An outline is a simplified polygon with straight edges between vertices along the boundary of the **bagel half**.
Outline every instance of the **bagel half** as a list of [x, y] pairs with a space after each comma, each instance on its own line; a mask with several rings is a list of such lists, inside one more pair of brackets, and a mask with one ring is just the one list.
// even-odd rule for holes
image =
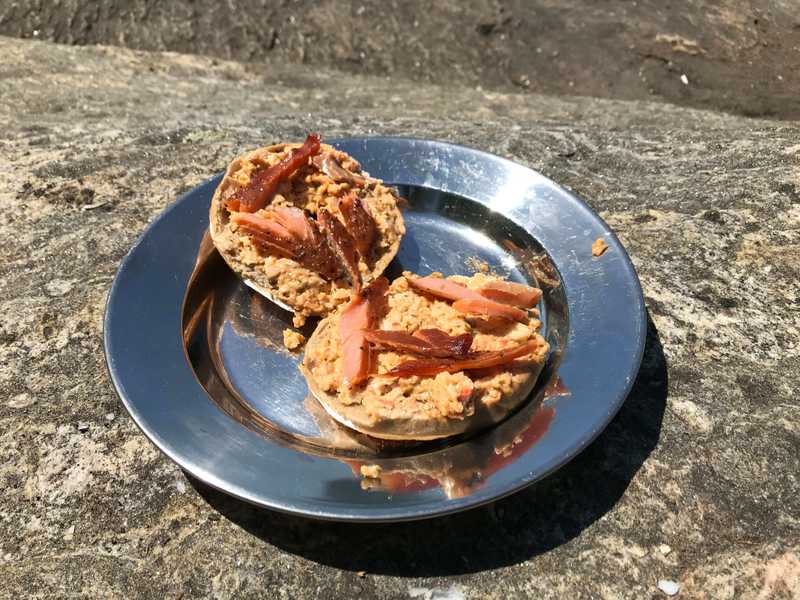
[[[548, 344], [538, 333], [541, 325], [534, 310], [524, 322], [477, 317], [457, 312], [448, 301], [435, 298], [408, 285], [407, 274], [392, 283], [386, 295], [388, 308], [375, 329], [404, 331], [410, 333], [422, 328], [438, 328], [452, 335], [471, 333], [474, 337], [472, 350], [491, 351], [535, 340], [535, 348], [531, 353], [505, 366], [468, 372], [442, 373], [432, 376], [387, 377], [382, 375], [399, 364], [418, 357], [384, 349], [376, 353], [374, 374], [361, 386], [347, 386], [343, 380], [343, 363], [340, 333], [342, 309], [323, 319], [307, 343], [301, 370], [305, 375], [310, 391], [333, 418], [345, 426], [373, 437], [391, 440], [427, 440], [452, 436], [484, 428], [501, 421], [527, 399], [545, 363], [549, 350]], [[448, 279], [476, 289], [497, 278], [480, 273], [470, 278], [453, 276]], [[463, 390], [471, 391], [466, 401]]]
[[[228, 265], [252, 288], [301, 316], [327, 315], [349, 299], [353, 290], [353, 278], [343, 273], [335, 278], [327, 278], [289, 258], [268, 252], [233, 222], [226, 201], [247, 185], [256, 170], [274, 166], [302, 144], [278, 144], [255, 150], [234, 159], [227, 168], [224, 178], [214, 193], [210, 209], [209, 230], [214, 244]], [[350, 174], [359, 181], [359, 185], [328, 174], [309, 160], [281, 183], [266, 205], [253, 214], [262, 217], [268, 215], [272, 208], [297, 207], [314, 220], [321, 208], [334, 215], [339, 215], [339, 201], [347, 194], [356, 194], [375, 222], [377, 234], [368, 256], [358, 256], [358, 270], [365, 285], [380, 275], [397, 253], [405, 228], [395, 191], [363, 172], [358, 162], [345, 153], [322, 143], [317, 156], [331, 156], [334, 160], [339, 174]]]

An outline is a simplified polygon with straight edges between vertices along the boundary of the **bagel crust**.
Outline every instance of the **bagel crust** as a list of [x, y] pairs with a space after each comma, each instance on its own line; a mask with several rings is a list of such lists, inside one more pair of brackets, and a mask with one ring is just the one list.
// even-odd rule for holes
[[[454, 309], [450, 302], [432, 297], [411, 287], [404, 275], [394, 281], [386, 294], [388, 309], [376, 329], [404, 331], [410, 333], [427, 328], [438, 328], [450, 335], [470, 333], [474, 336], [472, 351], [493, 351], [513, 347], [534, 339], [537, 343], [532, 353], [504, 366], [466, 372], [443, 372], [432, 376], [386, 377], [381, 375], [403, 362], [419, 357], [387, 350], [378, 351], [373, 374], [364, 385], [350, 388], [343, 383], [340, 332], [341, 310], [322, 320], [308, 342], [301, 368], [312, 392], [331, 416], [346, 426], [375, 437], [400, 440], [424, 440], [450, 436], [485, 427], [503, 419], [523, 402], [532, 390], [549, 352], [549, 344], [538, 334], [541, 325], [534, 310], [524, 322], [483, 318], [464, 314]], [[453, 276], [449, 279], [475, 290], [499, 278], [483, 274], [470, 277]]]
[[[301, 144], [279, 144], [258, 149], [238, 157], [231, 162], [213, 197], [210, 210], [210, 234], [216, 247], [229, 266], [255, 289], [287, 306], [301, 316], [327, 315], [349, 299], [353, 290], [352, 281], [344, 274], [331, 281], [291, 259], [267, 253], [232, 221], [226, 201], [249, 182], [255, 170], [275, 165]], [[358, 162], [347, 154], [322, 143], [319, 155], [330, 154], [345, 171], [354, 175], [363, 185], [334, 179], [309, 162], [280, 184], [267, 206], [253, 214], [265, 217], [273, 207], [297, 207], [313, 218], [321, 208], [337, 215], [339, 202], [348, 192], [356, 194], [374, 219], [377, 229], [377, 237], [368, 257], [359, 257], [358, 268], [365, 285], [380, 275], [397, 253], [405, 228], [395, 191], [362, 171]]]

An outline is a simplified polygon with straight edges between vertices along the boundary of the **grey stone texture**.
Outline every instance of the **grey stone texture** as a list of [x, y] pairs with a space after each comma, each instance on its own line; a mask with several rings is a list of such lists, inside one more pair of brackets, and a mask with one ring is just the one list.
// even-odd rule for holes
[[794, 0], [686, 0], [670, 3], [663, 0], [456, 0], [432, 2], [426, 0], [172, 0], [163, 3], [148, 0], [25, 0], [0, 2], [0, 34], [73, 44], [110, 44], [145, 50], [167, 50], [255, 62], [284, 61], [316, 67], [435, 83], [557, 95], [577, 95], [634, 100], [661, 100], [678, 104], [781, 119], [800, 119], [800, 3]]
[[[0, 37], [0, 241], [0, 597], [108, 597], [441, 598], [660, 598], [659, 579], [680, 583], [680, 598], [799, 598], [800, 588], [800, 412], [796, 397], [800, 379], [800, 126], [650, 103], [493, 92], [340, 73], [278, 62], [260, 66], [174, 53], [143, 52], [111, 47], [75, 47]], [[640, 274], [650, 318], [646, 358], [631, 396], [609, 427], [585, 452], [556, 473], [519, 494], [467, 513], [420, 523], [372, 526], [319, 523], [251, 508], [189, 479], [145, 439], [122, 408], [105, 371], [102, 343], [103, 305], [118, 263], [145, 226], [178, 195], [224, 168], [228, 160], [246, 148], [303, 136], [311, 128], [329, 136], [375, 134], [410, 135], [453, 141], [487, 150], [531, 166], [585, 198], [619, 234]]]

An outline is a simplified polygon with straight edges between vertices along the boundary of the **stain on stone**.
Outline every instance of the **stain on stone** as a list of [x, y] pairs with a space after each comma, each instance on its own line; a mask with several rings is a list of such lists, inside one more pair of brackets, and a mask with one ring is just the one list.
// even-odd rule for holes
[[759, 223], [753, 222], [749, 223], [744, 224], [744, 232], [747, 233], [752, 233], [760, 230], [761, 227]]
[[63, 160], [50, 162], [37, 169], [34, 170], [34, 174], [42, 179], [46, 179], [60, 177], [65, 179], [76, 180], [81, 177], [102, 171], [108, 168], [115, 160], [106, 156], [91, 156], [71, 162], [68, 162]]
[[745, 373], [741, 373], [736, 376], [736, 382], [739, 386], [743, 394], [744, 398], [758, 405], [768, 405], [773, 402], [778, 393], [774, 385], [765, 379], [755, 377]]
[[44, 146], [50, 144], [51, 140], [51, 137], [47, 135], [43, 136], [32, 138], [27, 142], [31, 146]]
[[729, 297], [719, 297], [713, 288], [705, 286], [699, 290], [692, 293], [695, 298], [709, 305], [710, 306], [725, 309], [731, 309], [738, 306], [738, 301]]
[[191, 133], [191, 129], [187, 128], [181, 128], [162, 132], [153, 132], [145, 134], [135, 139], [132, 143], [148, 146], [158, 146], [172, 144], [178, 144], [184, 142]]
[[711, 210], [707, 210], [702, 214], [702, 218], [707, 221], [712, 222], [718, 224], [726, 224], [724, 219], [719, 211], [712, 209]]
[[80, 188], [76, 186], [65, 186], [61, 194], [61, 198], [68, 204], [75, 204], [80, 205], [91, 204], [95, 194], [94, 190], [88, 187]]
[[674, 384], [683, 384], [696, 382], [700, 374], [699, 372], [687, 365], [671, 365], [669, 374], [670, 382]]
[[95, 191], [91, 187], [85, 186], [81, 187], [72, 183], [67, 183], [60, 185], [51, 182], [35, 188], [30, 182], [25, 182], [20, 193], [18, 193], [18, 199], [26, 199], [32, 197], [41, 198], [56, 204], [63, 204], [75, 206], [81, 206], [91, 204], [95, 196]]
[[644, 223], [656, 221], [658, 218], [653, 215], [648, 213], [641, 213], [633, 217], [633, 222], [638, 223]]
[[649, 310], [656, 314], [656, 315], [665, 316], [669, 314], [668, 310], [663, 303], [649, 296], [645, 296], [646, 304]]
[[800, 202], [800, 193], [798, 193], [796, 185], [793, 183], [781, 183], [776, 187], [776, 191], [790, 198], [794, 202]]
[[12, 343], [17, 340], [17, 334], [12, 332], [8, 332], [4, 330], [0, 330], [0, 344], [5, 345]]

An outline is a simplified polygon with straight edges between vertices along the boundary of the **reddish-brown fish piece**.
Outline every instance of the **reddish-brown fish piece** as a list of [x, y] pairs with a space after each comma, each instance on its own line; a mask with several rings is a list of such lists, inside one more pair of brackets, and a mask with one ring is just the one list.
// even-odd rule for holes
[[475, 314], [489, 317], [496, 316], [525, 322], [527, 318], [526, 313], [520, 309], [487, 299], [478, 292], [452, 280], [430, 276], [414, 278], [410, 277], [406, 279], [412, 287], [428, 294], [447, 300], [454, 301], [453, 307], [460, 312], [467, 314]]
[[516, 307], [500, 303], [482, 297], [478, 299], [464, 299], [455, 301], [452, 306], [456, 310], [464, 314], [479, 315], [485, 317], [496, 317], [513, 320], [521, 322], [527, 322], [528, 316], [526, 312]]
[[476, 299], [480, 300], [484, 299], [478, 292], [474, 291], [459, 283], [447, 279], [430, 276], [424, 277], [407, 277], [408, 283], [414, 288], [418, 290], [443, 299], [453, 301], [464, 299]]
[[[468, 334], [452, 337], [440, 332], [446, 339], [438, 338], [439, 343], [434, 343], [421, 337], [403, 331], [389, 330], [373, 330], [365, 333], [366, 340], [375, 345], [386, 349], [432, 357], [450, 357], [463, 355], [472, 344], [472, 335]], [[429, 331], [440, 331], [438, 330], [425, 330]]]
[[296, 259], [296, 241], [292, 235], [285, 227], [274, 221], [248, 213], [234, 213], [231, 218], [232, 222], [236, 224], [238, 229], [251, 236], [255, 242], [269, 253], [284, 257]]
[[318, 154], [312, 158], [312, 163], [321, 171], [326, 175], [338, 183], [344, 182], [361, 187], [365, 185], [367, 179], [344, 168], [332, 154], [329, 152], [322, 154]]
[[345, 226], [355, 241], [356, 248], [362, 257], [367, 260], [378, 233], [377, 225], [359, 197], [355, 193], [350, 193], [339, 201], [339, 209], [342, 215]]
[[420, 376], [432, 376], [442, 372], [455, 372], [494, 367], [508, 364], [516, 359], [532, 353], [538, 349], [540, 343], [536, 338], [514, 347], [497, 351], [469, 353], [465, 358], [430, 358], [407, 361], [388, 371], [382, 376], [395, 377]]
[[342, 273], [342, 265], [336, 254], [327, 242], [326, 238], [315, 222], [309, 220], [309, 224], [312, 232], [312, 236], [309, 242], [303, 245], [298, 257], [298, 261], [309, 269], [318, 273], [324, 278], [328, 280], [337, 279]]
[[373, 360], [373, 352], [365, 337], [365, 331], [374, 329], [386, 307], [385, 293], [388, 288], [388, 280], [384, 277], [380, 277], [363, 289], [360, 294], [355, 294], [350, 302], [343, 311], [340, 320], [339, 329], [342, 353], [344, 384], [349, 387], [357, 386], [365, 381], [372, 368]]
[[313, 227], [309, 219], [301, 209], [294, 207], [276, 207], [270, 210], [270, 215], [275, 221], [281, 225], [297, 239], [306, 244], [311, 242], [314, 236]]
[[339, 220], [326, 210], [320, 208], [317, 217], [321, 230], [325, 235], [328, 243], [340, 260], [344, 267], [350, 278], [356, 293], [360, 291], [362, 283], [361, 275], [359, 270], [358, 261], [353, 239]]
[[494, 301], [515, 306], [522, 308], [534, 308], [543, 295], [540, 289], [512, 282], [500, 281], [492, 281], [479, 288], [478, 293], [487, 298]]
[[433, 345], [450, 349], [455, 356], [463, 355], [469, 352], [473, 339], [472, 334], [462, 334], [455, 336], [451, 336], [439, 329], [432, 328], [430, 329], [422, 329], [415, 331], [413, 335], [430, 343]]
[[310, 133], [302, 146], [291, 150], [289, 154], [278, 163], [270, 167], [260, 169], [254, 172], [247, 185], [236, 192], [226, 201], [226, 207], [231, 211], [238, 211], [252, 213], [262, 209], [271, 199], [281, 182], [285, 180], [297, 169], [308, 163], [309, 158], [319, 153], [321, 141], [318, 134]]
[[[299, 209], [282, 209], [280, 221], [273, 218], [267, 218], [248, 213], [234, 213], [230, 218], [243, 232], [251, 236], [256, 243], [270, 253], [292, 259], [309, 269], [318, 273], [326, 279], [336, 279], [341, 273], [341, 266], [337, 258], [316, 226]], [[270, 216], [275, 217], [274, 211]]]

